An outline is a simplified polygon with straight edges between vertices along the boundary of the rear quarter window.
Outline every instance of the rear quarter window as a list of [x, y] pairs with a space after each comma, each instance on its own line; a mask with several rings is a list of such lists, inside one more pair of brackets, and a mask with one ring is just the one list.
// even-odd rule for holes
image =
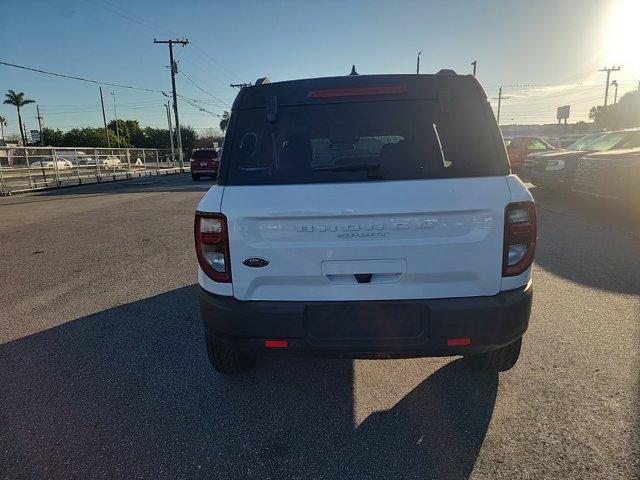
[[500, 134], [485, 99], [450, 100], [448, 113], [441, 113], [439, 103], [433, 100], [403, 100], [304, 105], [279, 108], [276, 123], [268, 123], [264, 108], [235, 111], [231, 145], [223, 160], [227, 185], [360, 182], [506, 175], [509, 169]]

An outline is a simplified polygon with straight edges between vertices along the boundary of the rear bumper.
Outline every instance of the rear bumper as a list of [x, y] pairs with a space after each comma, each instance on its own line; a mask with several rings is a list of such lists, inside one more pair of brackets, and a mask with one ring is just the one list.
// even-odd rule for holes
[[[423, 300], [320, 302], [240, 301], [232, 297], [215, 295], [201, 289], [199, 297], [202, 318], [206, 334], [217, 342], [247, 354], [361, 358], [401, 358], [433, 356], [465, 355], [484, 352], [507, 345], [523, 335], [527, 328], [532, 304], [532, 287], [530, 282], [526, 287], [502, 292], [495, 296]], [[264, 343], [266, 339], [288, 340], [288, 348], [265, 348]], [[447, 338], [471, 338], [471, 344], [467, 346], [447, 346]]]

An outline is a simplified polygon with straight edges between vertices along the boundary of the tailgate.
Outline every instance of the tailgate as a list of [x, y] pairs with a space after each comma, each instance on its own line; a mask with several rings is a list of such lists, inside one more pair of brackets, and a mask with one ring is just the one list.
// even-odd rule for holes
[[[442, 298], [495, 295], [500, 291], [502, 260], [504, 211], [510, 196], [504, 176], [448, 179], [297, 185], [270, 185], [226, 186], [221, 211], [227, 215], [229, 233], [233, 295], [241, 300], [311, 301], [411, 299]], [[259, 268], [244, 265], [249, 258], [266, 259], [269, 265]]]

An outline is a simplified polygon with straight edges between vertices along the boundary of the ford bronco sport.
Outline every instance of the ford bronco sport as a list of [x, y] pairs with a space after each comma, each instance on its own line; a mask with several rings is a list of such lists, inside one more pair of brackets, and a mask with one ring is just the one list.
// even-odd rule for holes
[[363, 358], [396, 358], [462, 355], [475, 367], [496, 371], [509, 370], [517, 360], [530, 313], [532, 299], [531, 268], [536, 242], [536, 210], [529, 191], [510, 171], [504, 144], [484, 91], [475, 77], [447, 71], [432, 75], [363, 75], [278, 82], [244, 87], [234, 102], [217, 182], [200, 201], [195, 217], [195, 239], [198, 262], [199, 296], [208, 356], [215, 371], [228, 374], [248, 371], [256, 357], [268, 354]]

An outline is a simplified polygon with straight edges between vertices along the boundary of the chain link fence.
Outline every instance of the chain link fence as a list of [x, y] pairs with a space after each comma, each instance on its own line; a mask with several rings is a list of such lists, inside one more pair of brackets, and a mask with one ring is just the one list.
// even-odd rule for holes
[[181, 165], [177, 159], [173, 159], [170, 150], [126, 148], [106, 148], [24, 147], [0, 147], [0, 194], [4, 195], [41, 189], [110, 181], [153, 175], [184, 172], [189, 169], [188, 163]]

